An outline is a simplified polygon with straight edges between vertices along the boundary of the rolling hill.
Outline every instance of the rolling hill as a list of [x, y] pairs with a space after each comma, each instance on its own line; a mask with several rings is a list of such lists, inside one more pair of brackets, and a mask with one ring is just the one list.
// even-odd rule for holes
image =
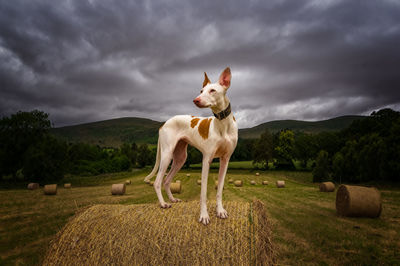
[[[132, 143], [144, 143], [155, 144], [157, 141], [159, 127], [164, 123], [148, 119], [140, 118], [131, 118], [127, 117], [76, 125], [56, 128], [51, 129], [52, 134], [69, 142], [82, 142], [107, 147], [119, 147], [123, 142]], [[301, 131], [309, 133], [316, 133], [324, 131], [338, 131], [347, 127], [355, 120], [363, 118], [363, 116], [343, 116], [332, 119], [312, 122], [307, 121], [289, 120], [280, 120], [264, 123], [251, 128], [239, 129], [239, 138], [258, 138], [267, 128], [272, 132], [276, 132], [287, 128], [296, 131]]]
[[341, 116], [335, 118], [319, 121], [310, 121], [288, 120], [279, 120], [267, 122], [251, 128], [241, 129], [239, 131], [239, 137], [248, 139], [253, 138], [258, 138], [267, 128], [270, 132], [274, 133], [283, 129], [289, 129], [295, 131], [299, 131], [309, 133], [317, 133], [327, 131], [327, 132], [338, 131], [348, 127], [355, 120], [364, 118], [364, 116]]

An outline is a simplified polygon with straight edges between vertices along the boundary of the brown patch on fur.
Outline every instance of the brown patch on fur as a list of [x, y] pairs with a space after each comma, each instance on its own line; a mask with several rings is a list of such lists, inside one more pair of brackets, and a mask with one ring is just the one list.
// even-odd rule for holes
[[204, 73], [205, 77], [203, 83], [203, 89], [207, 84], [211, 83], [210, 80], [209, 80], [207, 75], [205, 71]]
[[160, 131], [164, 125], [163, 123], [159, 129]]
[[234, 116], [233, 115], [233, 119], [236, 123], [236, 120]]
[[209, 119], [203, 119], [200, 123], [198, 129], [199, 134], [200, 134], [203, 139], [207, 139], [209, 134], [209, 130], [210, 124], [212, 120], [212, 118], [207, 118]]
[[191, 121], [191, 128], [194, 128], [197, 124], [200, 119], [201, 118], [193, 118]]

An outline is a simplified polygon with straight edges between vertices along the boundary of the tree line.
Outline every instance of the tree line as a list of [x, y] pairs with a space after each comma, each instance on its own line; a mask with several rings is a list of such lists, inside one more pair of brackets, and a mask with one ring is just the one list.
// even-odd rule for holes
[[[273, 134], [267, 130], [257, 139], [240, 139], [231, 160], [236, 161], [251, 161], [265, 169], [279, 169], [292, 170], [296, 169], [294, 162], [299, 162], [300, 169], [313, 171], [314, 182], [329, 180], [340, 182], [364, 182], [372, 180], [399, 181], [400, 165], [400, 113], [389, 109], [383, 109], [363, 119], [354, 121], [348, 128], [339, 132], [324, 132], [316, 134], [309, 134], [286, 129]], [[50, 134], [51, 124], [48, 114], [37, 110], [30, 112], [19, 112], [8, 117], [3, 117], [0, 121], [0, 175], [2, 181], [9, 180], [49, 181], [61, 179], [65, 174], [82, 175], [95, 175], [105, 173], [124, 171], [134, 168], [154, 164], [156, 153], [156, 146], [150, 149], [147, 144], [125, 143], [119, 148], [108, 148], [82, 143], [68, 143]], [[202, 162], [202, 154], [194, 148], [189, 146], [186, 167]]]

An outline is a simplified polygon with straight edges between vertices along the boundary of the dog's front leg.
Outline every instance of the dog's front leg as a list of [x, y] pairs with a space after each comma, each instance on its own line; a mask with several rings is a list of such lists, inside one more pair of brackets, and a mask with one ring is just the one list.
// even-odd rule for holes
[[229, 161], [229, 157], [221, 157], [220, 160], [220, 164], [218, 180], [217, 197], [216, 195], [217, 204], [216, 209], [217, 213], [217, 217], [224, 219], [228, 217], [228, 215], [227, 211], [223, 208], [222, 201], [222, 194], [224, 185], [224, 181], [226, 174]]
[[211, 157], [209, 156], [204, 156], [203, 154], [202, 169], [201, 187], [200, 202], [200, 215], [199, 222], [204, 223], [202, 224], [207, 225], [210, 221], [209, 215], [207, 209], [207, 186], [209, 170]]

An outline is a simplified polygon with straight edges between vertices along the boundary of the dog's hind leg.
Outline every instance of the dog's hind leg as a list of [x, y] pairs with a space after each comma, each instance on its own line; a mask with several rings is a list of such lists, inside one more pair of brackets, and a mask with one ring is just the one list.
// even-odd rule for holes
[[171, 204], [165, 202], [163, 196], [162, 197], [161, 187], [162, 181], [172, 158], [172, 151], [168, 149], [169, 150], [162, 150], [161, 148], [161, 154], [159, 170], [156, 179], [154, 183], [154, 188], [158, 197], [161, 208], [167, 208], [171, 207]]
[[180, 199], [174, 198], [174, 197], [171, 192], [170, 188], [170, 184], [173, 178], [176, 174], [181, 168], [184, 164], [186, 160], [187, 156], [187, 146], [188, 146], [187, 142], [183, 140], [179, 140], [176, 146], [175, 147], [173, 154], [173, 162], [170, 170], [164, 182], [164, 187], [167, 194], [171, 202], [175, 203], [181, 201]]

